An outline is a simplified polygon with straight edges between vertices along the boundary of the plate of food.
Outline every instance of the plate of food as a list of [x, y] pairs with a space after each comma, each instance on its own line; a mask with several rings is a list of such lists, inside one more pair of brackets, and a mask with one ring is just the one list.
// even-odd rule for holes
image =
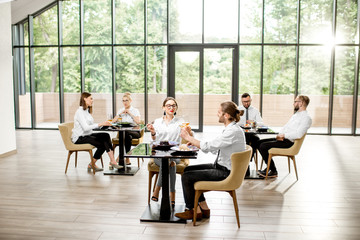
[[241, 125], [241, 128], [246, 129], [251, 129], [251, 125], [249, 124], [244, 124], [246, 125]]
[[182, 145], [172, 147], [171, 150], [174, 150], [176, 153], [184, 155], [189, 155], [193, 154], [198, 151], [200, 150], [196, 147], [191, 145], [184, 144], [180, 144]]
[[173, 147], [179, 145], [179, 143], [178, 142], [170, 141], [162, 141], [158, 142], [154, 142], [152, 148], [155, 150], [160, 150], [165, 151], [169, 150]]

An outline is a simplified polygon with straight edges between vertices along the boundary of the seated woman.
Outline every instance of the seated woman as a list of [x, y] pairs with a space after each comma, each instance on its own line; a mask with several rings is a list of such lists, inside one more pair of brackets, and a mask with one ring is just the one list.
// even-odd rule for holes
[[[178, 105], [175, 99], [171, 97], [167, 97], [163, 102], [162, 107], [164, 111], [164, 116], [155, 120], [153, 124], [147, 124], [147, 129], [151, 132], [151, 136], [153, 141], [172, 141], [179, 142], [179, 144], [181, 140], [180, 135], [180, 126], [185, 121], [181, 118], [177, 118], [175, 117]], [[176, 171], [176, 163], [180, 163], [180, 159], [172, 159], [169, 172], [170, 178], [170, 199], [172, 207], [175, 207], [175, 193]], [[161, 166], [161, 158], [155, 158], [154, 161], [160, 168], [158, 180], [157, 185], [154, 190], [151, 200], [158, 202], [159, 192], [162, 185]], [[192, 132], [188, 125], [186, 128], [188, 132]]]
[[[122, 100], [124, 107], [120, 109], [115, 117], [112, 122], [118, 121], [121, 117], [121, 121], [131, 123], [140, 124], [140, 114], [139, 110], [135, 108], [131, 105], [132, 101], [131, 94], [128, 92], [126, 92], [123, 97]], [[141, 137], [139, 136], [141, 136], [139, 131], [125, 131], [125, 148], [126, 152], [130, 151], [132, 142], [132, 139], [136, 139]], [[131, 164], [129, 158], [126, 158], [126, 164], [129, 165]]]
[[88, 143], [96, 147], [97, 149], [93, 157], [95, 161], [88, 164], [88, 170], [91, 170], [93, 165], [96, 172], [97, 171], [102, 171], [103, 169], [96, 166], [96, 161], [100, 159], [105, 150], [108, 154], [111, 162], [110, 161], [111, 166], [118, 169], [123, 166], [119, 166], [115, 160], [110, 135], [107, 133], [97, 132], [99, 133], [93, 133], [93, 129], [103, 126], [111, 126], [111, 123], [107, 121], [98, 124], [94, 123], [94, 120], [91, 114], [92, 110], [93, 99], [90, 93], [82, 92], [80, 99], [80, 107], [76, 112], [74, 118], [74, 127], [72, 131], [72, 142], [76, 144], [81, 144]]

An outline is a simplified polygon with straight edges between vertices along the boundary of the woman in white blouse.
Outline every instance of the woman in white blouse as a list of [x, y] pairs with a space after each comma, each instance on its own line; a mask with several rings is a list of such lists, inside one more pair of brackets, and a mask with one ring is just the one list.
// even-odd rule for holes
[[[126, 92], [123, 97], [122, 100], [124, 107], [119, 110], [117, 114], [113, 120], [113, 122], [116, 122], [121, 116], [123, 122], [133, 123], [138, 124], [140, 123], [140, 114], [139, 110], [135, 108], [131, 105], [132, 101], [131, 94], [128, 92]], [[138, 131], [125, 131], [125, 148], [126, 152], [129, 152], [131, 148], [132, 140], [133, 139], [141, 138], [140, 137], [140, 132]], [[126, 158], [126, 164], [129, 165], [131, 164], [129, 158]]]
[[118, 165], [114, 157], [114, 154], [110, 137], [108, 133], [97, 132], [99, 133], [93, 133], [93, 129], [103, 126], [111, 126], [111, 123], [107, 121], [100, 123], [94, 123], [94, 120], [91, 114], [92, 110], [93, 98], [90, 93], [82, 92], [80, 99], [80, 107], [76, 112], [74, 118], [74, 127], [72, 131], [72, 142], [76, 144], [81, 144], [88, 143], [96, 147], [97, 149], [93, 157], [95, 161], [88, 164], [88, 170], [92, 170], [92, 165], [94, 165], [95, 171], [102, 171], [103, 169], [96, 166], [96, 161], [100, 159], [105, 150], [108, 154], [111, 162], [110, 163], [113, 167], [118, 169], [122, 167]]
[[[175, 117], [178, 105], [175, 99], [171, 97], [167, 97], [163, 102], [162, 107], [164, 111], [164, 116], [155, 120], [153, 124], [147, 124], [147, 129], [151, 132], [151, 136], [153, 141], [174, 141], [180, 143], [181, 140], [180, 133], [181, 128], [180, 127], [185, 121], [181, 118], [177, 118]], [[175, 205], [175, 193], [176, 171], [176, 163], [179, 163], [180, 159], [172, 159], [169, 172], [170, 178], [170, 200], [173, 208]], [[157, 202], [162, 184], [161, 167], [161, 159], [155, 157], [154, 161], [160, 168], [159, 175], [157, 185], [155, 188], [151, 199]], [[191, 132], [189, 125], [186, 129]]]

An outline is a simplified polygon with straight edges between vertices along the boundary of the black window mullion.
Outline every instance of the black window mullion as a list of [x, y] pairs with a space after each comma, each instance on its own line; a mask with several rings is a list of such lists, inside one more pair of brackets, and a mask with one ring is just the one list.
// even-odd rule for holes
[[80, 28], [80, 67], [81, 85], [81, 92], [84, 92], [85, 90], [85, 77], [84, 58], [84, 17], [84, 9], [83, 0], [79, 0], [79, 6]]
[[63, 2], [62, 1], [58, 1], [58, 9], [57, 7], [58, 13], [58, 62], [59, 82], [59, 98], [60, 118], [60, 123], [62, 123], [65, 121], [64, 112], [64, 90], [63, 71], [63, 50], [61, 46], [62, 46], [63, 42], [63, 37], [62, 26], [63, 28], [62, 19], [62, 6]]
[[35, 94], [35, 90], [34, 69], [34, 58], [33, 37], [33, 16], [29, 15], [28, 18], [28, 29], [29, 47], [28, 45], [29, 51], [29, 72], [30, 92], [30, 96], [31, 116], [31, 128], [35, 130], [36, 124], [36, 113]]

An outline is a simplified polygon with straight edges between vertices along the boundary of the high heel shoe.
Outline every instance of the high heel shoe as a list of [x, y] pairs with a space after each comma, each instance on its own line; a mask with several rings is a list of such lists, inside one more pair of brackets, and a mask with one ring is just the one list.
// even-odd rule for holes
[[202, 213], [202, 217], [205, 218], [209, 218], [210, 216], [210, 209], [205, 209], [201, 208], [200, 204], [199, 206]]
[[174, 210], [175, 207], [175, 201], [171, 201], [171, 205]]
[[120, 169], [124, 167], [122, 166], [121, 166], [116, 163], [115, 164], [110, 162], [109, 169], [109, 170], [113, 170], [115, 168], [116, 169]]
[[[95, 172], [102, 171], [103, 171], [103, 168], [100, 168], [96, 166], [94, 167], [95, 171]], [[88, 169], [87, 167], [88, 171], [90, 171], [92, 170], [92, 168], [91, 164], [88, 164]]]

